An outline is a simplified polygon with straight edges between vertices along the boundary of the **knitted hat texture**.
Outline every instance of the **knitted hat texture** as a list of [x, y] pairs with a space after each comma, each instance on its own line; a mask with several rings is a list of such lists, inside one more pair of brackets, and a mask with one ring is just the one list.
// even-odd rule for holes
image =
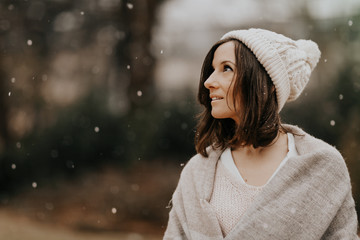
[[295, 41], [281, 34], [262, 29], [256, 29], [252, 28], [247, 30], [237, 30], [226, 33], [221, 39], [232, 38], [237, 39], [246, 45], [254, 54], [258, 60], [264, 67], [275, 85], [279, 109], [277, 110], [280, 112], [286, 102], [295, 100], [302, 92], [309, 80], [312, 71], [319, 61], [321, 53], [316, 43], [310, 40], [299, 40]]

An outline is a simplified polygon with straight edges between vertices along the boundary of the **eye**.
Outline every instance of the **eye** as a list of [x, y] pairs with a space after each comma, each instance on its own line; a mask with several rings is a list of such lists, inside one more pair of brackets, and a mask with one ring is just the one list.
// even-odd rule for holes
[[233, 69], [228, 65], [224, 65], [224, 72], [233, 71]]

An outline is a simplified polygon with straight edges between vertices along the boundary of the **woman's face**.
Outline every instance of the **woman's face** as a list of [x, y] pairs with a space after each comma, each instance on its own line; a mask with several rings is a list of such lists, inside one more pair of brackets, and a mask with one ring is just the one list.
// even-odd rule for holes
[[235, 122], [239, 123], [238, 117], [235, 111], [233, 96], [233, 86], [232, 81], [235, 77], [236, 68], [235, 47], [234, 43], [230, 41], [221, 45], [216, 49], [212, 63], [214, 70], [207, 80], [204, 82], [204, 86], [209, 90], [211, 100], [211, 104], [212, 108], [211, 113], [214, 118], [219, 119], [232, 118]]

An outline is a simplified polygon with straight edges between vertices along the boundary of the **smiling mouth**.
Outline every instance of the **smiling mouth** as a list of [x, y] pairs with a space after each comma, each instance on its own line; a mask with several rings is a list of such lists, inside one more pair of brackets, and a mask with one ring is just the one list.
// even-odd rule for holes
[[221, 100], [224, 98], [220, 97], [212, 97], [211, 99], [212, 101]]

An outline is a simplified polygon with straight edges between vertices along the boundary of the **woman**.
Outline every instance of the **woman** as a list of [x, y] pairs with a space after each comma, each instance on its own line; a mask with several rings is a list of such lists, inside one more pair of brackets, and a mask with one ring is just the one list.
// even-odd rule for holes
[[309, 135], [296, 126], [284, 125], [280, 122], [279, 112], [287, 101], [295, 100], [300, 94], [309, 80], [310, 75], [320, 58], [320, 52], [315, 42], [303, 40], [294, 41], [280, 34], [260, 29], [230, 31], [217, 43], [211, 49], [204, 60], [199, 88], [198, 99], [205, 108], [200, 118], [195, 139], [197, 154], [185, 166], [172, 199], [172, 208], [164, 239], [307, 239], [357, 239], [357, 219], [348, 170], [340, 153], [333, 147], [324, 142]]

